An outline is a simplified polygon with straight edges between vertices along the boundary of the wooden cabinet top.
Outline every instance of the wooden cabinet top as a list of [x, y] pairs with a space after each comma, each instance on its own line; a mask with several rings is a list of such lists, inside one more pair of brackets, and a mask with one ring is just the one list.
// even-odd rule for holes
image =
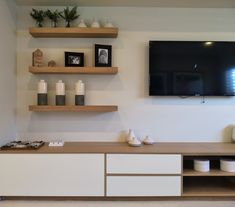
[[117, 142], [65, 142], [64, 147], [49, 147], [47, 142], [44, 146], [37, 150], [0, 150], [0, 153], [56, 153], [115, 153], [119, 153], [138, 154], [136, 153], [145, 154], [171, 154], [194, 155], [199, 155], [197, 156], [204, 155], [202, 156], [209, 155], [215, 156], [218, 155], [235, 155], [235, 144], [231, 143], [157, 143], [153, 145], [144, 145], [140, 147], [130, 147], [127, 143]]

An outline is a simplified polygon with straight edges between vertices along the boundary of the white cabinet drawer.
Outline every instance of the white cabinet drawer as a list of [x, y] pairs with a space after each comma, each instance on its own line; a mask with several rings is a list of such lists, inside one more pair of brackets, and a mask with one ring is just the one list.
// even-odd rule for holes
[[104, 154], [1, 154], [0, 157], [1, 168], [0, 173], [0, 195], [3, 196], [104, 196]]
[[180, 196], [181, 194], [181, 177], [179, 176], [108, 176], [107, 179], [107, 196], [118, 196], [122, 197], [129, 196]]
[[180, 174], [181, 172], [181, 155], [173, 155], [165, 154], [161, 155], [151, 154], [108, 154], [107, 157], [107, 173], [122, 174]]

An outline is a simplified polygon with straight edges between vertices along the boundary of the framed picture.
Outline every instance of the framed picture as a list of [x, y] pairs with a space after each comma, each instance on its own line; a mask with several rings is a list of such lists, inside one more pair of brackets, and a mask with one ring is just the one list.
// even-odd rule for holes
[[112, 46], [110, 45], [103, 45], [95, 44], [95, 66], [98, 67], [111, 67], [112, 65]]
[[70, 52], [65, 52], [65, 66], [68, 67], [84, 67], [84, 53]]

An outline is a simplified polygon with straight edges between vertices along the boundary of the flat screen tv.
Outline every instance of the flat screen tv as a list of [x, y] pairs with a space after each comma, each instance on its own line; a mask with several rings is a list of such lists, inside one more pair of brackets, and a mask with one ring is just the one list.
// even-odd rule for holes
[[220, 42], [186, 41], [150, 41], [149, 44], [149, 95], [153, 96], [235, 96], [235, 42]]

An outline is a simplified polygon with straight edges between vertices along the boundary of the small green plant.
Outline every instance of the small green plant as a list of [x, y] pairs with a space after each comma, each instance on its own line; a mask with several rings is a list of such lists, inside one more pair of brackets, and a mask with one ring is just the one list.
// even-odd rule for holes
[[70, 27], [70, 25], [71, 21], [72, 21], [78, 18], [79, 16], [79, 14], [77, 14], [77, 6], [73, 7], [70, 11], [69, 7], [67, 7], [63, 10], [62, 14], [58, 14], [66, 21], [66, 24], [67, 22], [66, 27]]
[[60, 17], [61, 12], [60, 12], [57, 10], [53, 11], [53, 12], [48, 9], [46, 12], [46, 16], [50, 19], [54, 27], [57, 27], [58, 20]]
[[32, 9], [32, 12], [30, 14], [31, 17], [36, 20], [36, 22], [38, 26], [38, 27], [42, 27], [43, 26], [42, 23], [44, 21], [44, 17], [46, 16], [44, 11], [42, 10], [40, 10]]

